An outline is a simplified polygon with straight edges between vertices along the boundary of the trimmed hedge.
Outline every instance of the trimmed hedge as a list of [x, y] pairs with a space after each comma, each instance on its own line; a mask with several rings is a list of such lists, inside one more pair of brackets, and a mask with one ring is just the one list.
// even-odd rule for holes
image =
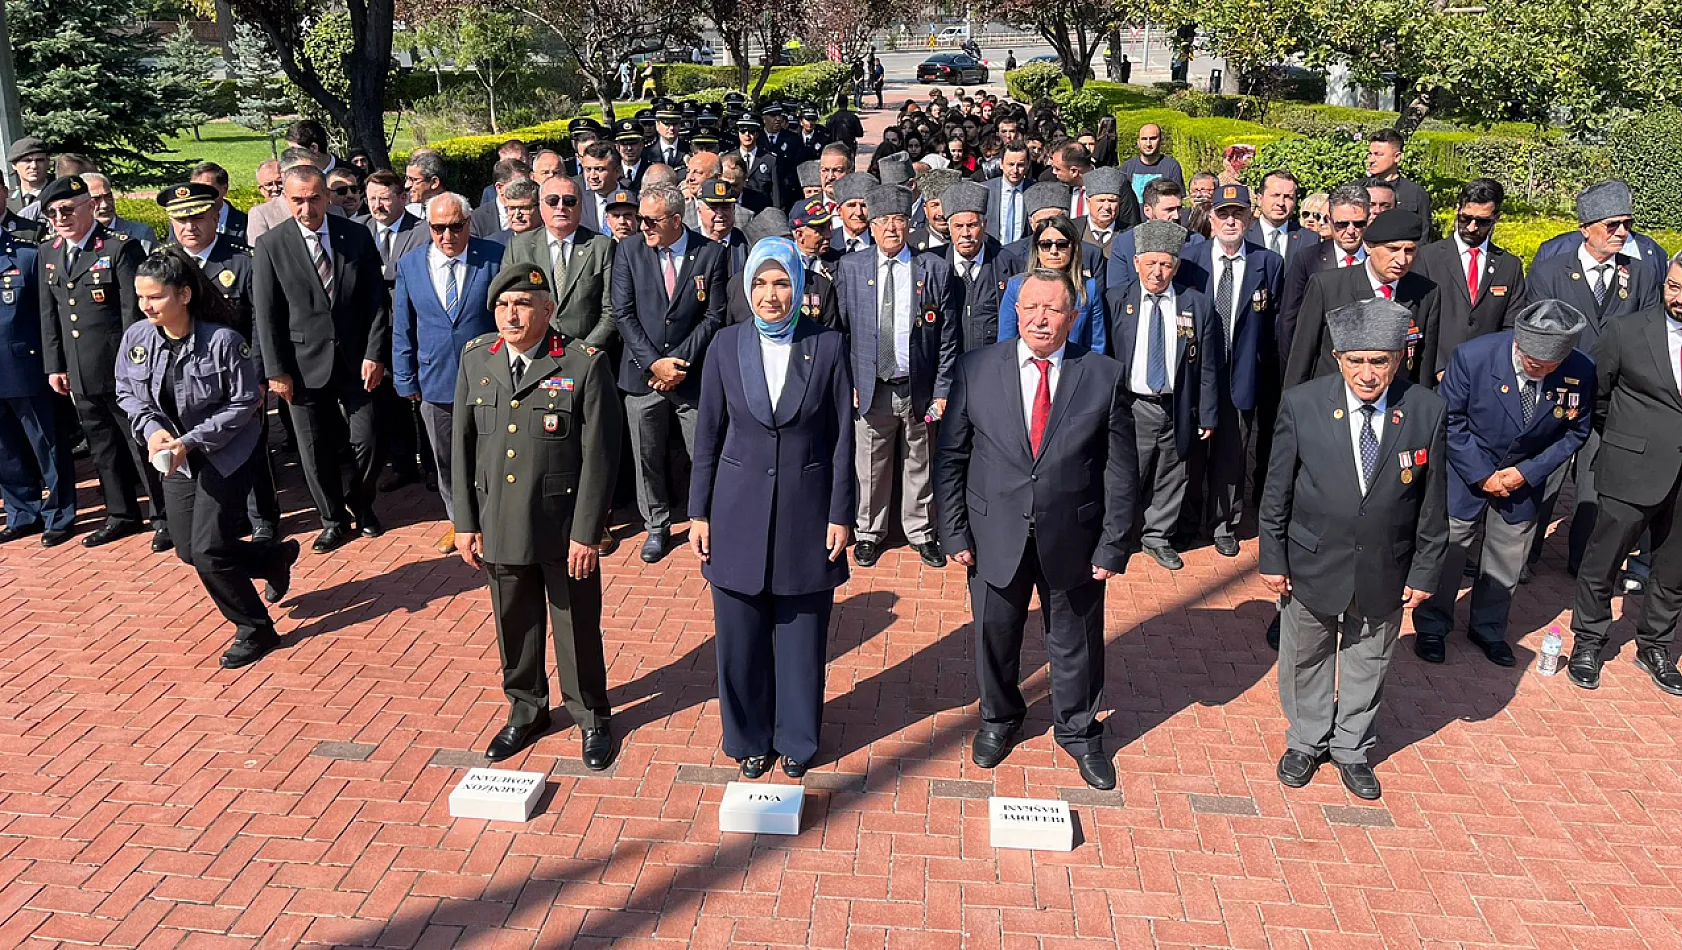
[[1238, 143], [1254, 144], [1259, 150], [1269, 143], [1294, 134], [1237, 119], [1211, 117], [1195, 118], [1170, 108], [1117, 110], [1117, 142], [1128, 142], [1135, 138], [1140, 127], [1153, 123], [1162, 128], [1165, 151], [1176, 158], [1189, 174], [1198, 171], [1220, 172], [1223, 167], [1222, 156], [1227, 146]]
[[1015, 70], [1007, 72], [1005, 76], [1007, 91], [1010, 97], [1022, 103], [1030, 104], [1051, 97], [1053, 93], [1068, 84], [1058, 64], [1046, 62], [1026, 64]]
[[1617, 175], [1628, 183], [1633, 191], [1636, 220], [1648, 226], [1682, 228], [1682, 112], [1672, 107], [1633, 117], [1615, 126], [1609, 142], [1610, 164]]

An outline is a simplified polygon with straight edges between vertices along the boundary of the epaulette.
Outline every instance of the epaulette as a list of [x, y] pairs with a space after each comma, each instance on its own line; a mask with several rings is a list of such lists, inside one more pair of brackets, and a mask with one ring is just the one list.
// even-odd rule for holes
[[602, 348], [586, 344], [582, 339], [574, 338], [568, 342], [567, 348], [575, 350], [582, 353], [587, 356], [593, 356], [601, 352]]
[[476, 348], [487, 344], [499, 338], [499, 335], [495, 333], [487, 333], [474, 338], [465, 345], [463, 353], [469, 352]]

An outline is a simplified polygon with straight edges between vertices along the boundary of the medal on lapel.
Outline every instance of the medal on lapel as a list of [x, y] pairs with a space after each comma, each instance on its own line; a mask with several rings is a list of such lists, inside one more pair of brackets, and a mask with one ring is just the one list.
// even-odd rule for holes
[[926, 325], [933, 325], [937, 319], [937, 313], [935, 309], [929, 308], [923, 313], [923, 320]]
[[695, 276], [696, 298], [697, 302], [704, 302], [706, 299], [706, 278], [703, 276]]
[[1400, 481], [1405, 485], [1411, 484], [1413, 480], [1413, 474], [1411, 468], [1405, 468], [1401, 470], [1400, 477]]

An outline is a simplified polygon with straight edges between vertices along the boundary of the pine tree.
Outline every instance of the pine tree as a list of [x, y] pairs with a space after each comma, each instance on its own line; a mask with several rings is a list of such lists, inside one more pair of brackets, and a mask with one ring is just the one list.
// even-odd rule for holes
[[214, 84], [211, 74], [213, 58], [208, 49], [194, 38], [191, 24], [183, 19], [176, 30], [166, 38], [161, 57], [157, 60], [161, 80], [180, 88], [185, 94], [179, 100], [169, 119], [177, 127], [193, 129], [195, 140], [200, 139], [200, 126], [216, 116], [211, 113]]
[[291, 102], [281, 94], [281, 67], [263, 36], [252, 27], [242, 23], [236, 26], [232, 47], [233, 60], [229, 65], [229, 76], [235, 81], [237, 90], [237, 113], [233, 118], [238, 125], [269, 135], [272, 155], [278, 157], [276, 134], [279, 116], [287, 114], [292, 110]]

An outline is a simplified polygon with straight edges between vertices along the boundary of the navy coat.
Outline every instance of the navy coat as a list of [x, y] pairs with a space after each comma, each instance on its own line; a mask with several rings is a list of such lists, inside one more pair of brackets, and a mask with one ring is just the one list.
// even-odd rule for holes
[[[1262, 392], [1278, 392], [1280, 370], [1277, 363], [1276, 320], [1281, 297], [1284, 263], [1278, 256], [1259, 244], [1246, 241], [1244, 274], [1235, 291], [1239, 306], [1231, 350], [1220, 367], [1222, 397], [1238, 410], [1255, 410]], [[1213, 306], [1220, 272], [1213, 259], [1217, 241], [1208, 241], [1186, 248], [1182, 253], [1182, 264], [1175, 281], [1200, 289]], [[1218, 328], [1223, 317], [1216, 313]]]
[[49, 391], [45, 374], [37, 278], [37, 248], [16, 241], [8, 235], [0, 234], [0, 399], [21, 398], [46, 395]]
[[954, 282], [962, 295], [961, 328], [961, 351], [966, 352], [997, 342], [999, 332], [999, 309], [1010, 278], [1021, 272], [1021, 262], [1008, 253], [996, 239], [989, 236], [983, 240], [982, 262], [975, 277], [967, 282], [958, 275], [958, 255], [950, 243], [938, 249], [951, 269]]
[[[1631, 232], [1630, 242], [1638, 245], [1640, 256], [1637, 263], [1649, 272], [1656, 284], [1663, 284], [1668, 268], [1669, 255], [1654, 239], [1644, 234]], [[1530, 263], [1531, 269], [1551, 258], [1562, 255], [1574, 257], [1584, 241], [1580, 230], [1571, 230], [1544, 241], [1538, 248]]]
[[[1224, 362], [1224, 340], [1211, 303], [1196, 289], [1176, 282], [1173, 286], [1179, 318], [1192, 324], [1191, 337], [1180, 333], [1176, 338], [1176, 351], [1172, 359], [1177, 361], [1173, 407], [1176, 449], [1181, 458], [1189, 458], [1199, 428], [1215, 429], [1218, 423], [1220, 392], [1220, 367]], [[1113, 355], [1121, 363], [1124, 386], [1131, 376], [1143, 287], [1135, 282], [1108, 294], [1111, 324], [1109, 337]]]
[[[953, 364], [958, 354], [962, 292], [944, 259], [932, 254], [911, 254], [913, 301], [909, 359], [912, 408], [916, 416], [926, 415], [931, 400], [947, 398]], [[859, 415], [869, 412], [875, 387], [878, 346], [878, 313], [881, 291], [876, 285], [878, 248], [870, 247], [843, 256], [838, 264], [834, 283], [842, 315], [849, 328]]]
[[1651, 269], [1621, 253], [1611, 258], [1616, 264], [1615, 274], [1603, 301], [1597, 305], [1589, 275], [1585, 275], [1574, 247], [1569, 254], [1558, 254], [1533, 265], [1526, 281], [1527, 293], [1530, 300], [1554, 299], [1563, 301], [1584, 313], [1589, 320], [1578, 342], [1579, 347], [1591, 350], [1598, 339], [1606, 333], [1610, 322], [1662, 304], [1662, 277], [1654, 280]]
[[437, 404], [452, 404], [459, 373], [459, 358], [468, 343], [478, 336], [497, 332], [494, 314], [488, 299], [490, 284], [501, 267], [503, 246], [476, 237], [469, 241], [455, 308], [446, 311], [434, 288], [429, 269], [429, 249], [407, 255], [398, 262], [396, 284], [393, 295], [393, 384], [398, 395], [408, 397], [418, 393], [424, 401]]
[[805, 595], [836, 588], [848, 580], [847, 558], [829, 561], [826, 542], [829, 524], [851, 526], [856, 518], [851, 378], [846, 337], [802, 317], [795, 330], [786, 380], [774, 410], [765, 384], [760, 337], [752, 323], [735, 324], [718, 332], [702, 373], [689, 506], [692, 516], [712, 521], [710, 560], [702, 567], [703, 576], [718, 587], [741, 594]]
[[729, 273], [729, 249], [688, 228], [684, 258], [678, 262], [674, 295], [667, 298], [658, 255], [644, 240], [635, 237], [616, 246], [610, 288], [613, 316], [625, 345], [618, 375], [619, 389], [633, 396], [649, 393], [650, 367], [659, 359], [671, 357], [690, 363], [687, 378], [667, 396], [679, 404], [694, 405], [701, 389], [701, 364], [712, 337], [725, 322]]
[[[1481, 517], [1485, 504], [1493, 504], [1506, 522], [1517, 525], [1536, 518], [1548, 477], [1575, 454], [1588, 437], [1596, 391], [1595, 364], [1588, 355], [1576, 350], [1542, 382], [1537, 410], [1529, 426], [1523, 424], [1521, 392], [1512, 357], [1514, 333], [1509, 329], [1474, 338], [1456, 348], [1437, 390], [1447, 403], [1448, 493], [1449, 515], [1468, 522]], [[1525, 477], [1526, 485], [1506, 498], [1489, 497], [1478, 487], [1496, 471], [1515, 466]]]

